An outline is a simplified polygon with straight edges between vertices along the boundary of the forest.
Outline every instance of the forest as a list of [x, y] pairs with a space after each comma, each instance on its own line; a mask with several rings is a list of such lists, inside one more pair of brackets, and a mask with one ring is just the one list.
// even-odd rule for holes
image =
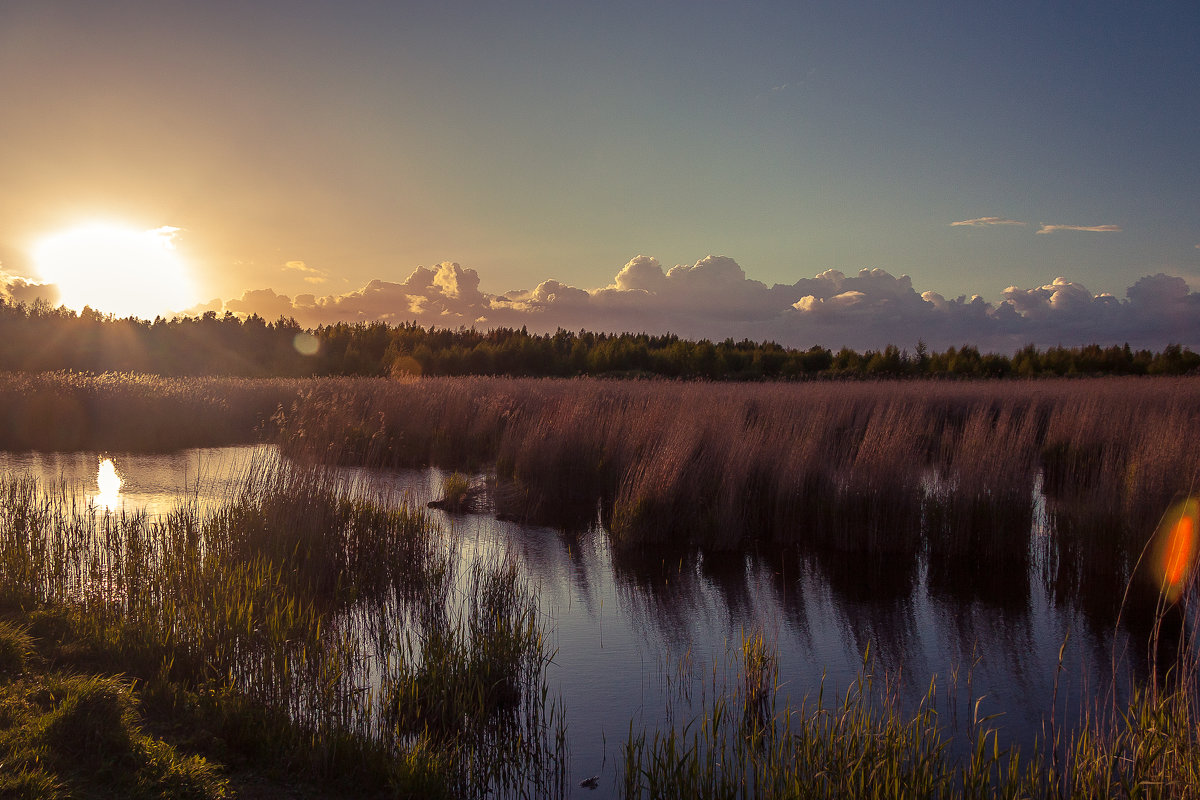
[[270, 322], [254, 314], [244, 319], [227, 312], [149, 321], [105, 315], [86, 307], [81, 313], [39, 302], [31, 305], [0, 302], [0, 371], [36, 371], [135, 372], [171, 376], [299, 377], [304, 376], [456, 376], [563, 377], [586, 376], [683, 378], [739, 381], [826, 378], [983, 378], [1109, 375], [1183, 375], [1200, 371], [1200, 354], [1180, 344], [1169, 344], [1159, 352], [1125, 346], [1023, 347], [1012, 354], [984, 353], [969, 343], [934, 353], [920, 340], [909, 349], [894, 344], [865, 352], [814, 345], [807, 349], [787, 348], [774, 342], [687, 340], [671, 334], [576, 332], [560, 329], [552, 334], [537, 334], [523, 328], [470, 329], [428, 328], [412, 323], [340, 323], [307, 330], [287, 317]]

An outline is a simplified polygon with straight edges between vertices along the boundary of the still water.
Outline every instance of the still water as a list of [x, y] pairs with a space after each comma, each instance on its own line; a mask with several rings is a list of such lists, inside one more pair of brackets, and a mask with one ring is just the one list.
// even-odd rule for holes
[[[995, 714], [1005, 740], [1029, 748], [1057, 698], [1059, 724], [1076, 718], [1083, 702], [1094, 702], [1110, 690], [1113, 661], [1122, 675], [1129, 662], [1126, 641], [1086, 623], [1068, 604], [1054, 603], [1043, 581], [1032, 575], [1003, 603], [958, 599], [927, 589], [922, 566], [910, 588], [875, 591], [860, 582], [853, 590], [804, 559], [747, 555], [695, 556], [635, 563], [614, 556], [601, 526], [578, 534], [498, 520], [489, 514], [450, 514], [431, 508], [429, 517], [466, 552], [495, 550], [515, 556], [535, 586], [555, 654], [548, 671], [551, 696], [560, 696], [566, 710], [572, 794], [594, 798], [615, 796], [620, 775], [621, 747], [629, 732], [682, 723], [733, 674], [733, 659], [744, 633], [761, 629], [778, 649], [780, 693], [798, 703], [824, 686], [826, 699], [843, 692], [861, 675], [868, 646], [875, 675], [897, 684], [904, 702], [915, 705], [937, 675], [942, 724], [965, 733], [968, 715], [979, 697], [981, 715]], [[0, 453], [0, 473], [31, 473], [45, 485], [60, 484], [100, 510], [165, 514], [184, 494], [204, 510], [230, 498], [253, 461], [269, 452], [260, 446], [186, 450], [175, 454]], [[342, 470], [344, 477], [375, 494], [402, 497], [420, 508], [437, 497], [445, 472], [433, 469], [400, 471]], [[1034, 550], [1048, 534], [1041, 512], [1035, 515]], [[600, 776], [596, 790], [576, 788], [582, 777]]]

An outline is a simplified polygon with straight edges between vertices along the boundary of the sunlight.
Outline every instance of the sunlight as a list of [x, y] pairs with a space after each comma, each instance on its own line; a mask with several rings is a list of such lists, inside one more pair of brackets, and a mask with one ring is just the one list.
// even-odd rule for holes
[[143, 231], [112, 223], [96, 222], [53, 234], [39, 241], [31, 253], [34, 264], [42, 279], [58, 286], [62, 304], [77, 311], [88, 305], [95, 310], [121, 317], [133, 316], [144, 319], [185, 309], [198, 301], [187, 266], [175, 249], [174, 238], [178, 228], [166, 227]]
[[120, 506], [122, 481], [111, 458], [102, 458], [99, 463], [97, 482], [99, 493], [91, 499], [93, 503], [106, 511], [115, 512]]

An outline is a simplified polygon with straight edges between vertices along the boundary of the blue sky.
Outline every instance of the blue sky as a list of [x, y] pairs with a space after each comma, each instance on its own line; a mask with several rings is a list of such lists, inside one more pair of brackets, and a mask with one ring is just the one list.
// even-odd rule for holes
[[[852, 276], [864, 267], [909, 276], [916, 291], [1000, 301], [1005, 288], [1049, 286], [1058, 276], [1119, 298], [1142, 276], [1166, 273], [1200, 290], [1200, 163], [1194, 148], [1200, 124], [1200, 8], [1193, 3], [502, 3], [46, 3], [0, 5], [0, 175], [0, 271], [36, 281], [30, 243], [45, 235], [99, 217], [147, 229], [174, 227], [202, 299], [234, 300], [250, 289], [335, 299], [378, 280], [403, 284], [416, 267], [456, 262], [478, 274], [480, 292], [494, 297], [552, 280], [580, 290], [602, 289], [635, 255], [653, 256], [665, 270], [721, 254], [737, 261], [749, 281], [789, 285], [833, 269]], [[1025, 224], [951, 225], [991, 217]]]

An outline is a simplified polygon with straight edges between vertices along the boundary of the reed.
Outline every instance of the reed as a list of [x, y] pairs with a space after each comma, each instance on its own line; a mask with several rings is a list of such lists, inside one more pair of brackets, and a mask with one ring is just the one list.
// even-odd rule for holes
[[924, 504], [930, 587], [936, 591], [967, 592], [996, 603], [1025, 592], [1014, 592], [1015, 586], [1028, 585], [1035, 500], [1034, 489], [1038, 470], [1037, 409], [1029, 405], [980, 403], [968, 410], [956, 436], [942, 438]]
[[383, 692], [394, 730], [403, 752], [439, 751], [454, 779], [450, 785], [457, 797], [470, 794], [482, 787], [513, 787], [540, 797], [565, 793], [565, 730], [562, 709], [548, 704], [544, 671], [553, 654], [545, 648], [533, 593], [512, 561], [492, 557], [472, 562], [465, 587], [468, 599], [457, 615], [428, 617], [398, 643], [395, 665], [388, 671]]
[[[149, 706], [169, 719], [192, 719], [224, 746], [199, 748], [217, 758], [239, 752], [262, 763], [288, 763], [313, 779], [332, 781], [352, 775], [354, 791], [407, 790], [436, 784], [463, 795], [529, 783], [530, 764], [539, 763], [541, 787], [551, 787], [562, 752], [561, 713], [546, 709], [540, 618], [528, 587], [512, 565], [475, 564], [471, 587], [456, 588], [451, 547], [420, 513], [382, 498], [363, 497], [319, 470], [274, 460], [255, 464], [228, 502], [205, 515], [185, 501], [164, 518], [104, 513], [82, 506], [65, 487], [43, 487], [28, 478], [3, 478], [0, 487], [0, 610], [26, 622], [28, 632], [0, 629], [0, 654], [18, 666], [26, 635], [48, 659], [100, 677], [121, 674], [140, 681]], [[396, 698], [376, 685], [393, 685], [417, 662], [425, 665], [423, 684], [440, 681], [459, 692], [456, 715], [477, 717], [472, 737], [417, 735], [393, 725]], [[499, 715], [524, 720], [517, 752], [490, 721]], [[449, 641], [452, 654], [470, 667], [467, 672], [440, 673], [436, 641]], [[409, 650], [407, 662], [395, 658], [400, 639], [418, 625], [430, 650]], [[456, 608], [471, 609], [455, 624]]]
[[852, 591], [857, 576], [870, 572], [875, 585], [906, 591], [924, 558], [935, 590], [971, 593], [990, 602], [1009, 602], [1032, 562], [1031, 529], [1041, 487], [1050, 530], [1039, 564], [1064, 602], [1084, 589], [1104, 596], [1081, 606], [1098, 627], [1108, 627], [1142, 545], [1139, 535], [1175, 493], [1194, 491], [1200, 468], [1189, 448], [1200, 433], [1200, 381], [1194, 378], [1120, 378], [1022, 382], [824, 382], [797, 384], [728, 384], [590, 380], [436, 379], [335, 381], [318, 384], [279, 417], [281, 449], [294, 456], [363, 464], [495, 467], [494, 506], [503, 517], [575, 528], [605, 522], [616, 550], [670, 547], [725, 551], [770, 544], [801, 547], [830, 577]]
[[481, 511], [485, 503], [485, 487], [482, 481], [473, 481], [467, 476], [459, 472], [453, 472], [445, 477], [442, 482], [442, 497], [428, 503], [429, 507], [442, 509], [452, 513], [458, 514]]
[[[1191, 797], [1200, 778], [1200, 751], [1194, 691], [1184, 681], [1166, 693], [1136, 692], [1125, 706], [1110, 713], [1098, 707], [1090, 708], [1076, 732], [1065, 741], [1036, 741], [1028, 754], [1001, 742], [1001, 732], [992, 724], [998, 715], [982, 716], [977, 701], [957, 734], [942, 720], [947, 710], [936, 677], [915, 708], [902, 708], [892, 682], [876, 679], [868, 655], [858, 679], [828, 702], [824, 685], [814, 698], [779, 700], [775, 689], [762, 696], [764, 670], [760, 643], [751, 636], [739, 655], [737, 679], [706, 701], [696, 717], [665, 729], [636, 732], [631, 728], [623, 749], [621, 793], [624, 798], [708, 798], [811, 797], [932, 798]], [[772, 713], [763, 723], [762, 710]]]
[[0, 374], [0, 449], [58, 451], [95, 450], [156, 451], [254, 441], [280, 405], [286, 406], [311, 381], [284, 379], [260, 380], [221, 378], [169, 378], [133, 373], [106, 373], [97, 375], [73, 372]]

